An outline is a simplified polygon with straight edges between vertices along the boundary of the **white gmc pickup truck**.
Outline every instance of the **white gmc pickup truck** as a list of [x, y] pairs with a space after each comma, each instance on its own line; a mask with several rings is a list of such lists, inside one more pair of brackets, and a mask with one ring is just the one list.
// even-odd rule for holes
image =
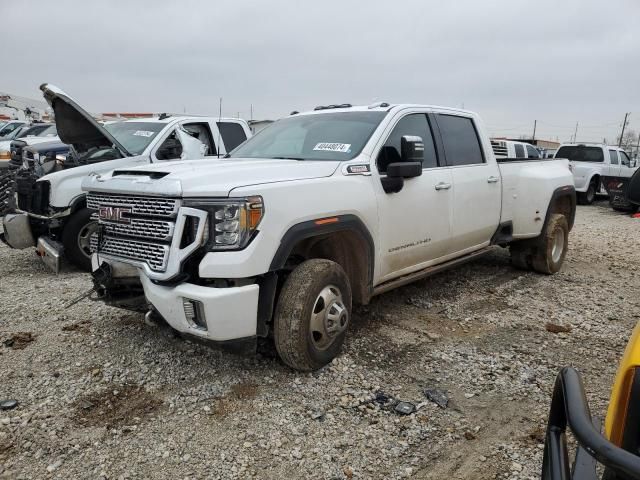
[[100, 124], [63, 91], [53, 85], [45, 84], [40, 87], [55, 113], [58, 135], [63, 142], [71, 146], [71, 155], [61, 159], [24, 159], [24, 168], [18, 172], [15, 180], [16, 214], [6, 215], [3, 222], [5, 242], [12, 247], [21, 249], [37, 246], [37, 254], [57, 273], [63, 253], [73, 264], [86, 271], [91, 271], [91, 244], [97, 225], [86, 205], [85, 195], [81, 188], [82, 179], [91, 173], [101, 173], [135, 166], [164, 163], [171, 160], [210, 159], [227, 153], [252, 135], [246, 121], [234, 118], [195, 117], [164, 115], [158, 117]]
[[272, 336], [282, 361], [297, 370], [308, 371], [322, 367], [338, 355], [348, 327], [353, 303], [366, 304], [376, 295], [480, 256], [494, 245], [509, 246], [515, 266], [548, 274], [559, 271], [564, 260], [575, 213], [573, 180], [566, 161], [518, 159], [498, 164], [479, 117], [472, 112], [438, 107], [382, 104], [367, 106], [333, 105], [281, 119], [254, 136], [223, 159], [206, 162], [177, 162], [115, 171], [84, 179], [88, 207], [98, 212], [102, 235], [93, 258], [94, 282], [100, 297], [111, 303], [132, 297], [138, 283], [151, 309], [178, 331], [216, 342]]

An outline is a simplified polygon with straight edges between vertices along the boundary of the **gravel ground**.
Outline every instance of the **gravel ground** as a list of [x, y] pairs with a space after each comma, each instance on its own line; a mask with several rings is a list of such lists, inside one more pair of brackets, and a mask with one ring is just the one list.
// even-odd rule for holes
[[[14, 251], [0, 245], [0, 399], [18, 399], [18, 408], [0, 413], [0, 478], [294, 478], [349, 479], [369, 478], [472, 479], [539, 478], [544, 428], [554, 378], [560, 366], [573, 365], [582, 371], [594, 414], [604, 414], [616, 365], [632, 328], [639, 318], [638, 299], [640, 254], [637, 248], [640, 221], [614, 212], [604, 203], [579, 208], [563, 272], [549, 277], [512, 269], [506, 251], [500, 249], [476, 262], [376, 298], [370, 306], [357, 309], [344, 353], [330, 366], [312, 374], [295, 374], [270, 355], [242, 356], [177, 339], [167, 328], [145, 326], [141, 316], [85, 300], [65, 310], [64, 305], [89, 287], [87, 276], [69, 269], [55, 278], [30, 251]], [[450, 403], [443, 409], [425, 397], [425, 388], [446, 391]], [[405, 416], [395, 412], [393, 405], [398, 400], [414, 403], [418, 411]], [[544, 329], [547, 322], [571, 327], [570, 332], [553, 334]]]

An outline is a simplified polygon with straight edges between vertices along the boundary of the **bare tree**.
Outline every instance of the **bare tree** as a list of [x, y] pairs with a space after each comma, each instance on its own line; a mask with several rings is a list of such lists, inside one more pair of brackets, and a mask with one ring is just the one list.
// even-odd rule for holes
[[626, 130], [621, 142], [619, 134], [616, 138], [616, 145], [620, 142], [623, 149], [631, 154], [638, 154], [637, 149], [639, 134], [632, 130]]

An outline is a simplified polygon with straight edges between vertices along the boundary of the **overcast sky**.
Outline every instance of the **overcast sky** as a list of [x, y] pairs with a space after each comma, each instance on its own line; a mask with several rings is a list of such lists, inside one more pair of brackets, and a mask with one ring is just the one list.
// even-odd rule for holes
[[0, 0], [2, 63], [0, 90], [39, 99], [38, 85], [47, 81], [64, 89], [90, 111], [186, 112], [217, 115], [219, 98], [223, 97], [223, 114], [248, 118], [253, 104], [254, 118], [274, 118], [321, 104], [345, 102], [364, 105], [376, 101], [424, 103], [473, 109], [482, 115], [491, 134], [513, 135], [532, 134], [534, 118], [538, 120], [537, 137], [570, 138], [578, 121], [578, 140], [614, 140], [626, 112], [632, 112], [630, 127], [640, 131], [640, 0], [498, 0], [430, 1], [421, 0], [223, 1], [18, 1]]

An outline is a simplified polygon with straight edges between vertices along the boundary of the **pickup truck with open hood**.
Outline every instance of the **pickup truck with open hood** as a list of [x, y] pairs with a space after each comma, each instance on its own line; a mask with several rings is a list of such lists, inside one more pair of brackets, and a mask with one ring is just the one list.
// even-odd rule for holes
[[55, 113], [58, 134], [61, 140], [70, 146], [70, 154], [63, 158], [51, 158], [44, 156], [34, 159], [24, 158], [25, 166], [17, 175], [15, 183], [15, 195], [16, 213], [4, 217], [4, 241], [16, 249], [37, 246], [37, 253], [53, 270], [58, 271], [62, 254], [79, 268], [89, 271], [91, 264], [90, 245], [98, 224], [86, 204], [85, 195], [81, 189], [82, 179], [89, 174], [144, 165], [161, 164], [171, 160], [213, 159], [232, 150], [252, 134], [245, 120], [231, 118], [160, 115], [156, 118], [130, 120], [100, 124], [63, 91], [53, 85], [45, 84], [40, 86], [45, 98]]
[[113, 305], [131, 306], [136, 299], [152, 306], [148, 316], [159, 315], [177, 331], [216, 343], [271, 336], [284, 363], [307, 372], [327, 364], [338, 354], [350, 322], [353, 304], [366, 304], [376, 295], [486, 254], [494, 245], [509, 246], [515, 266], [551, 275], [562, 267], [575, 214], [575, 195], [572, 177], [565, 160], [517, 159], [498, 163], [478, 115], [469, 111], [418, 105], [391, 105], [384, 103], [368, 106], [333, 105], [281, 119], [254, 136], [223, 159], [211, 163], [178, 162], [123, 169], [84, 178], [88, 206], [99, 216], [100, 234], [93, 259], [94, 281], [99, 297]]

